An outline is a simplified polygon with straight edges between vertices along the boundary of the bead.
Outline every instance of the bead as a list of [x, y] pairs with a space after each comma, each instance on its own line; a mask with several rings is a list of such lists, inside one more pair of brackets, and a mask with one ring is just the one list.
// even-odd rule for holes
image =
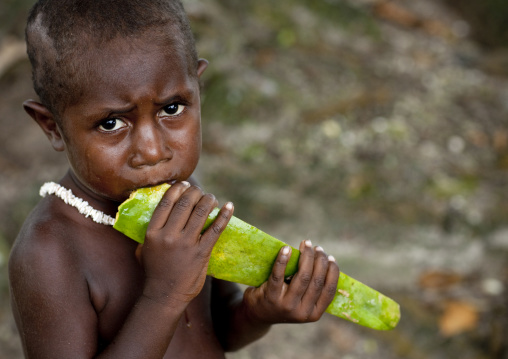
[[82, 214], [86, 217], [91, 217], [92, 220], [97, 223], [107, 225], [114, 225], [116, 219], [100, 211], [95, 209], [82, 199], [74, 195], [71, 190], [67, 189], [60, 185], [54, 182], [47, 182], [41, 187], [40, 191], [40, 195], [44, 197], [49, 194], [55, 195], [71, 206], [74, 207]]

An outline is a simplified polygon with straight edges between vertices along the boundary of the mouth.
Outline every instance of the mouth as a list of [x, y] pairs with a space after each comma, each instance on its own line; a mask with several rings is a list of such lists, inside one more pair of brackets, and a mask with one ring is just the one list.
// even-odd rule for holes
[[171, 179], [173, 180], [164, 180], [157, 182], [153, 182], [143, 185], [137, 188], [143, 188], [154, 187], [163, 184], [167, 184], [172, 185], [176, 183], [178, 181], [175, 179]]

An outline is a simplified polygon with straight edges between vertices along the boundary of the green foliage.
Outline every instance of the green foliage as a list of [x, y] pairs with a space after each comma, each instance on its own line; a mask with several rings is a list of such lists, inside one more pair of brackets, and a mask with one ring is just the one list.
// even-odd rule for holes
[[[293, 196], [300, 196], [301, 201], [316, 201], [326, 213], [337, 213], [342, 208], [350, 208], [354, 222], [362, 212], [379, 221], [395, 223], [442, 223], [450, 207], [458, 212], [465, 226], [472, 229], [501, 225], [500, 216], [491, 216], [498, 204], [486, 199], [502, 195], [502, 189], [493, 185], [503, 165], [504, 152], [493, 157], [489, 140], [473, 140], [477, 137], [495, 138], [500, 128], [496, 119], [506, 117], [506, 110], [496, 85], [483, 75], [453, 60], [456, 55], [443, 41], [428, 35], [413, 38], [404, 30], [391, 30], [392, 36], [383, 35], [369, 8], [349, 1], [315, 1], [299, 0], [289, 6], [283, 2], [249, 1], [223, 4], [220, 11], [229, 23], [214, 28], [217, 32], [199, 45], [200, 52], [211, 59], [213, 71], [205, 74], [203, 118], [205, 149], [204, 157], [208, 159], [218, 153], [221, 159], [214, 166], [205, 168], [203, 177], [212, 184], [211, 190], [238, 203], [238, 208], [255, 221], [271, 221], [302, 216]], [[195, 24], [199, 37], [204, 37], [210, 23]], [[230, 37], [232, 29], [242, 28], [246, 24], [255, 31], [236, 31]], [[334, 218], [331, 214], [328, 225], [333, 225]]]

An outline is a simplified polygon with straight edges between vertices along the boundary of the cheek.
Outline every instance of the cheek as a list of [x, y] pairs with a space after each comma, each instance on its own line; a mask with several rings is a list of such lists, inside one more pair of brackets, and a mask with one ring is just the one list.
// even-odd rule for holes
[[189, 125], [183, 128], [176, 132], [172, 131], [168, 142], [172, 143], [171, 147], [180, 151], [191, 153], [200, 153], [201, 147], [201, 129], [199, 121], [195, 121], [195, 123]]
[[69, 153], [69, 161], [72, 168], [75, 174], [83, 181], [87, 183], [92, 181], [96, 176], [97, 169], [101, 168], [100, 157], [98, 159], [94, 152], [89, 149], [83, 148], [82, 149], [74, 147]]
[[114, 180], [116, 171], [120, 170], [117, 165], [118, 159], [116, 155], [107, 149], [99, 147], [90, 147], [75, 145], [69, 146], [68, 157], [70, 165], [77, 177], [85, 184], [93, 188], [98, 189], [108, 185]]
[[201, 152], [202, 141], [200, 124], [199, 126], [199, 124], [195, 126], [195, 127], [192, 134], [192, 147], [188, 150], [192, 152], [192, 154], [196, 161], [198, 160]]
[[86, 163], [84, 163], [82, 168], [86, 169], [90, 180], [93, 181], [110, 182], [114, 182], [118, 180], [117, 177], [121, 178], [121, 175], [127, 162], [126, 154], [122, 147], [118, 146], [109, 147], [107, 146], [98, 146], [89, 148], [85, 152]]
[[172, 149], [177, 156], [174, 159], [178, 158], [178, 162], [182, 172], [190, 176], [193, 172], [198, 163], [201, 152], [201, 130], [198, 121], [198, 123], [181, 131], [177, 134], [173, 132], [173, 140]]
[[78, 144], [70, 143], [67, 147], [67, 157], [71, 167], [75, 170], [73, 171], [80, 173], [84, 171], [88, 173], [89, 163], [88, 159], [89, 155], [86, 149], [82, 147]]

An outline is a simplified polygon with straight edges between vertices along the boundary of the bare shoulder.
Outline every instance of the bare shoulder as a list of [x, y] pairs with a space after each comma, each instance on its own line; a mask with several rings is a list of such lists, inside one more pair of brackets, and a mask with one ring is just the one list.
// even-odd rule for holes
[[[51, 353], [65, 353], [69, 350], [81, 351], [90, 353], [96, 350], [94, 338], [96, 322], [96, 317], [89, 300], [89, 293], [86, 279], [77, 259], [78, 255], [74, 247], [74, 238], [78, 230], [78, 223], [73, 223], [73, 217], [65, 214], [65, 209], [51, 199], [44, 199], [39, 203], [26, 220], [14, 244], [9, 261], [9, 277], [12, 307], [15, 318], [22, 337], [23, 345], [28, 356], [36, 354], [40, 357], [51, 356]], [[86, 343], [68, 347], [63, 346], [63, 342]], [[79, 326], [74, 325], [78, 322]]]
[[29, 215], [20, 231], [11, 251], [9, 262], [9, 279], [13, 304], [22, 306], [21, 300], [30, 300], [48, 298], [61, 292], [63, 288], [75, 288], [81, 286], [84, 291], [86, 284], [78, 267], [77, 254], [73, 244], [78, 225], [65, 213], [65, 209], [60, 206], [52, 197], [41, 201]]
[[[28, 269], [35, 274], [50, 274], [53, 268], [57, 270], [59, 266], [67, 264], [63, 262], [72, 261], [73, 252], [71, 248], [72, 244], [68, 239], [73, 237], [72, 233], [78, 231], [77, 227], [79, 223], [74, 223], [71, 217], [67, 216], [63, 208], [56, 202], [54, 198], [48, 198], [41, 201], [30, 214], [26, 220], [20, 231], [12, 249], [9, 262], [10, 276], [15, 276], [22, 273]], [[44, 269], [44, 273], [37, 273], [34, 269]]]

